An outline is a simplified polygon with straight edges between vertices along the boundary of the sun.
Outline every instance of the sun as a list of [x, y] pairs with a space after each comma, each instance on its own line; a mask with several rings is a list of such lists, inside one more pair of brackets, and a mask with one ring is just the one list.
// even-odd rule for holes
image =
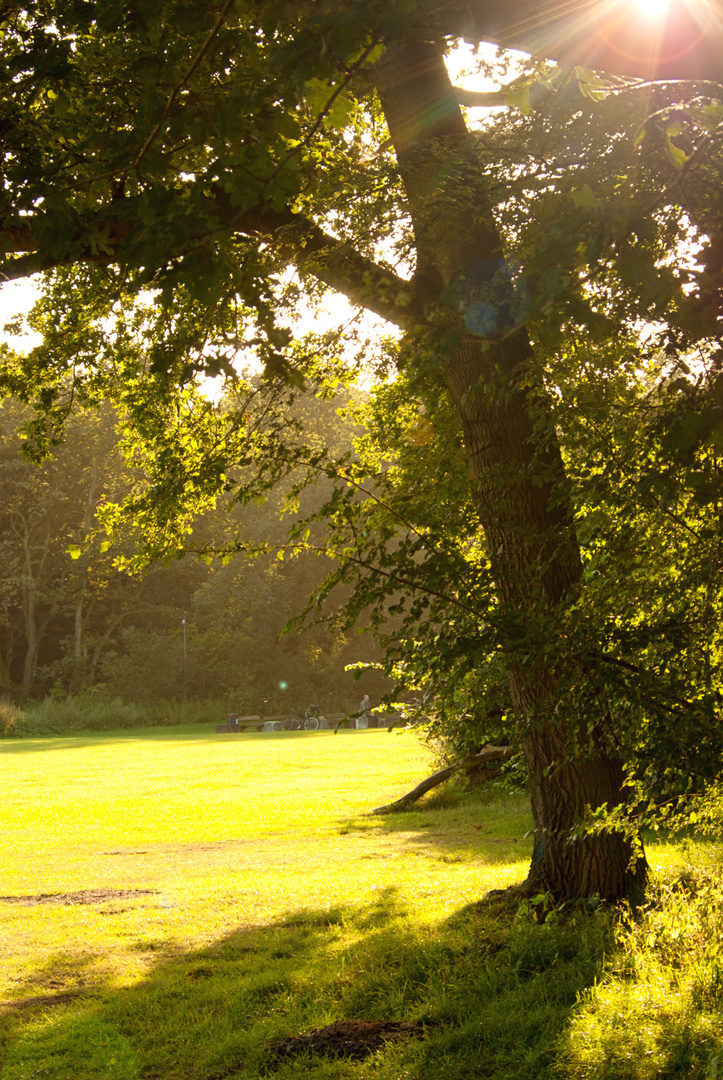
[[669, 5], [670, 0], [634, 0], [635, 8], [639, 15], [651, 20], [660, 21], [665, 18]]

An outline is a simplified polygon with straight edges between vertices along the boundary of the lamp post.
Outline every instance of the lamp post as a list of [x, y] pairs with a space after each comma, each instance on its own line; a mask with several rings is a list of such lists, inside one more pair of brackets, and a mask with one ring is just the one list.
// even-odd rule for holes
[[186, 619], [185, 614], [182, 620], [183, 632], [183, 696], [186, 697], [187, 693], [187, 632]]

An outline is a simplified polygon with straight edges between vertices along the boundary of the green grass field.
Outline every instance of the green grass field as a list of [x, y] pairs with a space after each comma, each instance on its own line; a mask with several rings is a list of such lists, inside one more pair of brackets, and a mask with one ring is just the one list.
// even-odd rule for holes
[[[0, 998], [2, 1080], [221, 1080], [226, 1077], [376, 1077], [380, 1080], [557, 1077], [621, 1080], [665, 1076], [712, 1076], [720, 1025], [716, 993], [697, 1012], [698, 1034], [690, 1035], [691, 1010], [716, 975], [684, 979], [679, 956], [674, 983], [670, 961], [642, 966], [639, 927], [624, 931], [610, 913], [580, 909], [539, 922], [539, 913], [501, 901], [479, 905], [486, 893], [523, 879], [530, 853], [526, 800], [501, 794], [485, 798], [453, 789], [434, 793], [415, 811], [380, 818], [367, 811], [402, 794], [433, 768], [429, 752], [413, 733], [362, 732], [217, 735], [199, 726], [0, 742], [3, 943]], [[337, 1020], [422, 1022], [426, 1037], [398, 1042], [359, 1062], [309, 1055], [279, 1062], [269, 1051], [271, 1042], [312, 1031]], [[651, 1019], [646, 1052], [622, 1053], [610, 1072], [610, 1032], [621, 1015], [630, 1028], [641, 1009], [667, 1003], [675, 983], [678, 1004], [664, 1030]], [[661, 878], [691, 873], [690, 852], [659, 844], [650, 857]], [[645, 934], [657, 933], [665, 953], [673, 926], [650, 915]], [[712, 876], [698, 867], [697, 887], [702, 896]], [[637, 978], [638, 1014], [631, 994], [618, 988]], [[699, 1071], [664, 1072], [673, 1061]]]

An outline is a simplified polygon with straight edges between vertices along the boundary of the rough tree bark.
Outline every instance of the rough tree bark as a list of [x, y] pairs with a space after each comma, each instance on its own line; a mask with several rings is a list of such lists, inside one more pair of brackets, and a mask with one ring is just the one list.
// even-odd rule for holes
[[[567, 604], [580, 588], [581, 567], [561, 455], [543, 392], [530, 378], [531, 343], [523, 326], [515, 326], [514, 289], [506, 271], [502, 241], [474, 159], [473, 148], [439, 49], [431, 42], [406, 38], [391, 44], [376, 65], [377, 87], [406, 190], [417, 250], [415, 282], [419, 296], [430, 305], [450, 295], [463, 319], [461, 346], [450, 356], [438, 356], [462, 424], [472, 486], [502, 605], [533, 643], [536, 628]], [[512, 702], [525, 733], [522, 745], [528, 763], [536, 845], [527, 885], [532, 891], [549, 890], [561, 898], [598, 893], [612, 900], [632, 890], [643, 868], [631, 869], [631, 843], [617, 832], [605, 832], [572, 842], [571, 828], [587, 807], [616, 806], [624, 799], [621, 763], [607, 751], [594, 721], [560, 715], [560, 670], [553, 671], [541, 645], [524, 663], [511, 655], [508, 666]], [[487, 339], [475, 333], [480, 315], [486, 327]], [[583, 754], [574, 752], [578, 744], [590, 748]]]

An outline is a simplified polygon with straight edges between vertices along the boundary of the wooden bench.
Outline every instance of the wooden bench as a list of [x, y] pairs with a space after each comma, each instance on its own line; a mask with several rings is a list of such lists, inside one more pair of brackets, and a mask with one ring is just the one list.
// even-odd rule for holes
[[374, 717], [374, 725], [370, 723], [370, 727], [373, 726], [380, 729], [383, 728], [388, 728], [391, 726], [403, 726], [404, 722], [400, 713], [390, 713], [388, 714], [376, 714]]
[[282, 724], [287, 718], [287, 714], [268, 715], [264, 717], [263, 730], [269, 732], [282, 730]]
[[330, 713], [328, 714], [322, 714], [319, 716], [320, 726], [320, 730], [328, 730], [336, 728], [340, 721], [342, 722], [340, 726], [346, 726], [345, 722], [347, 714], [345, 713]]
[[240, 733], [245, 732], [248, 728], [252, 728], [259, 732], [265, 727], [260, 716], [256, 715], [238, 717], [230, 713], [228, 722], [224, 724], [217, 724], [215, 728], [216, 733]]
[[258, 715], [242, 716], [238, 718], [238, 731], [243, 732], [250, 728], [258, 731], [262, 731], [264, 726], [262, 718]]

